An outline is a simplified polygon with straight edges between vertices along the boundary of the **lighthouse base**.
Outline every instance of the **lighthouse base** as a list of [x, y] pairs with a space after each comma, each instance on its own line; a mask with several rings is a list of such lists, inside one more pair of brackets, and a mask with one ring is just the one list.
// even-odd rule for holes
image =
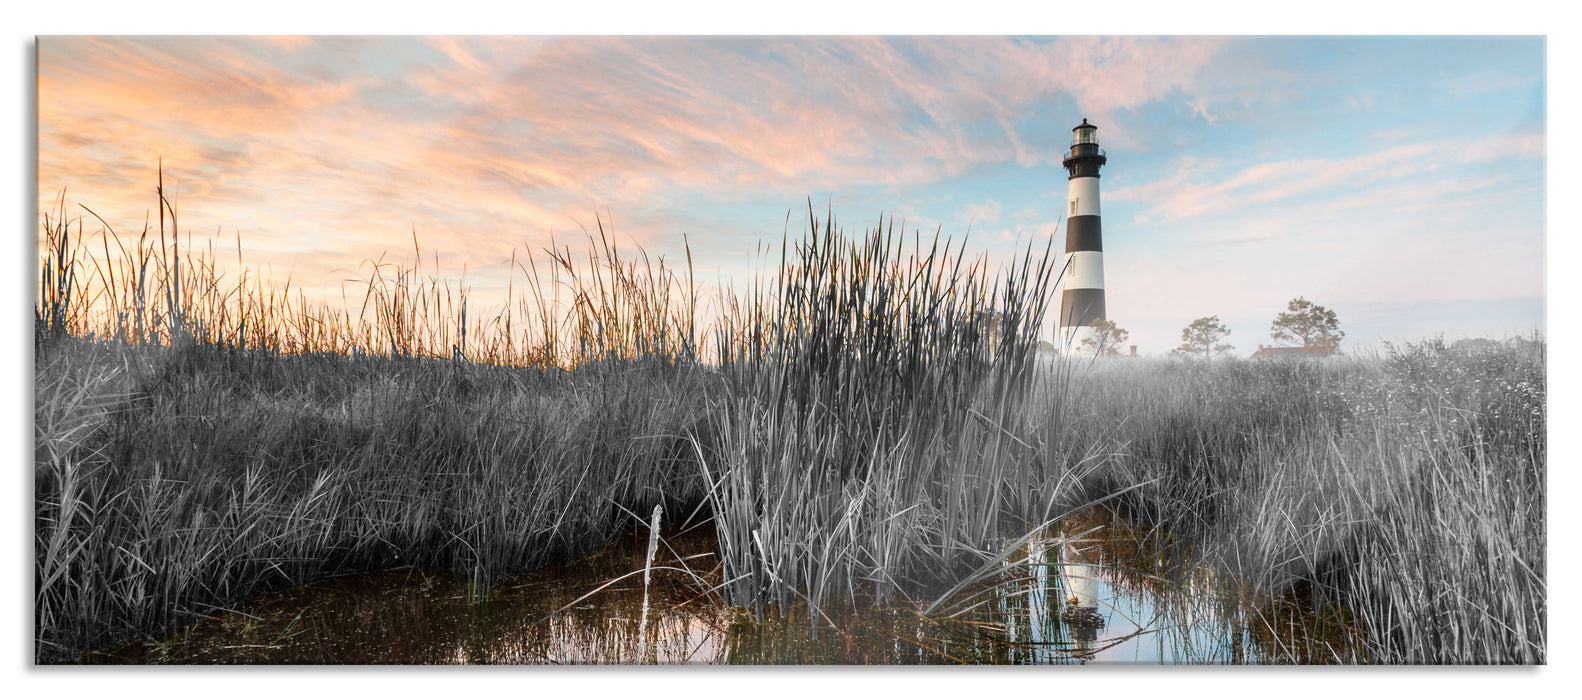
[[[1102, 340], [1102, 334], [1092, 326], [1069, 326], [1060, 328], [1055, 341], [1061, 355], [1069, 357], [1093, 357], [1099, 354], [1101, 350], [1099, 344]], [[1087, 345], [1083, 344], [1085, 340], [1089, 341]]]

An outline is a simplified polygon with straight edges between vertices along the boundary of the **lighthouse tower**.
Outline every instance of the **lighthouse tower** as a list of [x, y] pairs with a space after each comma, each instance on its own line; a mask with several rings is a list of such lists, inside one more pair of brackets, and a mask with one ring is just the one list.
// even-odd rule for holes
[[1091, 338], [1095, 343], [1101, 341], [1093, 323], [1106, 320], [1100, 216], [1099, 170], [1106, 164], [1106, 153], [1098, 147], [1095, 126], [1084, 120], [1074, 130], [1074, 140], [1062, 164], [1069, 171], [1067, 232], [1065, 250], [1066, 255], [1060, 316], [1057, 342], [1064, 354], [1079, 354], [1082, 340]]

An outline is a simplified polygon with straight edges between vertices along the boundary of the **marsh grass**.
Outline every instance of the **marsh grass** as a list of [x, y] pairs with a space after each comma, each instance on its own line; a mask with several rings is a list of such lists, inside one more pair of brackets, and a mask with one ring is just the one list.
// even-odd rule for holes
[[[866, 585], [887, 600], [934, 562], [970, 567], [1015, 518], [1032, 519], [1032, 425], [1020, 412], [1051, 272], [1047, 250], [998, 278], [947, 242], [904, 258], [895, 234], [853, 238], [827, 220], [781, 269], [780, 288], [729, 302], [711, 327], [698, 324], [699, 296], [690, 278], [643, 254], [625, 257], [600, 221], [584, 259], [552, 247], [542, 268], [530, 252], [514, 262], [528, 292], [479, 315], [464, 286], [452, 287], [424, 267], [415, 236], [410, 266], [370, 259], [362, 298], [331, 305], [249, 275], [226, 281], [210, 247], [180, 244], [176, 208], [160, 186], [158, 239], [149, 225], [130, 247], [104, 222], [94, 249], [61, 203], [46, 227], [36, 318], [36, 658], [57, 661], [121, 637], [158, 632], [253, 595], [339, 573], [403, 566], [443, 567], [470, 577], [479, 602], [499, 576], [579, 553], [634, 525], [652, 507], [716, 518], [728, 553], [726, 600], [743, 605], [850, 597]], [[700, 363], [698, 338], [715, 338], [713, 366]], [[763, 478], [783, 480], [760, 492]]]
[[1360, 659], [1372, 663], [1543, 663], [1546, 658], [1545, 498], [1546, 440], [1545, 352], [1542, 342], [1515, 339], [1493, 349], [1470, 350], [1432, 341], [1389, 350], [1383, 357], [1309, 362], [1152, 363], [1088, 373], [1075, 382], [1072, 400], [1096, 407], [1077, 431], [1118, 423], [1115, 451], [1127, 457], [1106, 461], [1100, 481], [1113, 484], [1150, 482], [1118, 500], [1132, 512], [1193, 541], [1202, 558], [1245, 590], [1259, 591], [1272, 609], [1278, 600], [1303, 600], [1314, 620], [1359, 638]]
[[[626, 261], [590, 250], [591, 271], [573, 264], [569, 248], [551, 254], [555, 264], [530, 281], [540, 294], [513, 298], [480, 323], [463, 286], [453, 288], [423, 267], [415, 239], [411, 265], [370, 260], [362, 299], [336, 305], [292, 295], [289, 280], [278, 290], [247, 270], [227, 280], [211, 248], [177, 241], [177, 210], [160, 183], [158, 228], [149, 225], [127, 245], [106, 222], [97, 237], [83, 235], [84, 218], [67, 218], [63, 198], [46, 221], [35, 322], [35, 659], [58, 662], [119, 638], [157, 633], [251, 596], [341, 573], [412, 565], [452, 570], [471, 578], [479, 602], [498, 577], [585, 552], [630, 527], [628, 512], [645, 512], [660, 504], [691, 510], [700, 500], [686, 435], [697, 433], [711, 379], [692, 360], [684, 294], [654, 291], [678, 282], [662, 262]], [[607, 371], [566, 372], [562, 368], [610, 357], [642, 360]], [[513, 321], [512, 310], [535, 313], [534, 324]], [[576, 343], [555, 340], [569, 331], [581, 334]], [[556, 306], [557, 292], [575, 301]]]
[[608, 376], [596, 382], [536, 369], [511, 369], [385, 358], [271, 357], [207, 347], [178, 352], [78, 343], [41, 360], [36, 409], [40, 438], [35, 469], [37, 584], [35, 601], [41, 659], [159, 630], [257, 594], [341, 573], [407, 566], [454, 570], [486, 587], [501, 576], [585, 552], [630, 526], [626, 511], [642, 512], [667, 501], [677, 509], [697, 503], [681, 437], [703, 414], [701, 373], [677, 374], [659, 384], [647, 372]]
[[721, 373], [732, 389], [711, 407], [719, 453], [702, 461], [733, 602], [773, 604], [783, 613], [802, 602], [816, 619], [827, 600], [849, 601], [862, 592], [883, 603], [898, 594], [917, 594], [977, 565], [1014, 526], [1024, 529], [1043, 519], [1036, 425], [1027, 398], [1035, 381], [1037, 338], [1057, 270], [1048, 251], [1032, 250], [997, 275], [949, 240], [906, 246], [883, 221], [859, 237], [846, 237], [831, 216], [821, 223], [810, 211], [810, 231], [784, 258], [773, 287], [735, 305], [717, 337]]
[[742, 293], [702, 299], [688, 269], [619, 250], [601, 218], [581, 254], [564, 245], [516, 256], [504, 304], [482, 307], [413, 241], [412, 262], [368, 259], [360, 296], [318, 301], [246, 268], [239, 240], [229, 279], [212, 244], [181, 243], [177, 208], [160, 183], [156, 217], [127, 243], [98, 216], [68, 217], [64, 194], [44, 220], [35, 321], [35, 659], [59, 662], [122, 638], [156, 635], [256, 595], [344, 573], [408, 566], [451, 570], [470, 579], [472, 602], [485, 605], [500, 577], [584, 553], [638, 525], [657, 505], [686, 523], [711, 517], [718, 538], [723, 602], [820, 626], [853, 605], [927, 603], [996, 565], [1006, 545], [1080, 503], [1101, 499], [1184, 540], [1231, 585], [1269, 602], [1294, 599], [1360, 642], [1360, 657], [1290, 654], [1294, 661], [1541, 663], [1546, 659], [1544, 350], [1541, 341], [1473, 352], [1430, 343], [1398, 349], [1385, 357], [1314, 362], [1070, 362], [1039, 357], [1037, 337], [1061, 271], [1046, 247], [994, 271], [957, 241], [897, 236], [890, 221], [857, 235], [815, 215], [799, 242], [787, 235], [775, 277]]

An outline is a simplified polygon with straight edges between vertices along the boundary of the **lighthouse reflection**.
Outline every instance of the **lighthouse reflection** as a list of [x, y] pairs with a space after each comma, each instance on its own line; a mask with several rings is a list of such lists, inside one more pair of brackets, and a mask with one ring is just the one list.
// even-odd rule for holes
[[1033, 539], [1028, 545], [1028, 567], [1031, 575], [1025, 590], [1028, 644], [1041, 650], [1037, 660], [1045, 662], [1075, 661], [1084, 663], [1096, 657], [1102, 632], [1108, 625], [1112, 593], [1101, 577], [1099, 542], [1089, 537], [1078, 537], [1060, 530], [1048, 536]]
[[1060, 546], [1061, 557], [1058, 568], [1058, 577], [1065, 590], [1065, 600], [1061, 610], [1061, 619], [1066, 623], [1077, 646], [1078, 657], [1084, 659], [1091, 658], [1100, 630], [1106, 626], [1106, 620], [1099, 607], [1106, 601], [1101, 596], [1100, 570], [1097, 565], [1098, 543], [1079, 538], [1065, 540]]
[[1072, 517], [1027, 543], [1016, 566], [999, 585], [1001, 595], [993, 615], [1003, 622], [999, 636], [1017, 663], [1079, 664], [1094, 663], [1248, 663], [1334, 660], [1292, 651], [1314, 648], [1308, 639], [1272, 639], [1266, 634], [1269, 611], [1258, 606], [1257, 597], [1235, 590], [1181, 547], [1169, 546], [1170, 538], [1153, 531], [1138, 532], [1120, 515], [1098, 507]]

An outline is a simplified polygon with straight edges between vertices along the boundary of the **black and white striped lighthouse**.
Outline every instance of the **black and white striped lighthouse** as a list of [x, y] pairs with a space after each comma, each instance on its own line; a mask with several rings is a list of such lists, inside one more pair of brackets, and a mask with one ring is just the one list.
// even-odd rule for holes
[[1096, 136], [1097, 127], [1084, 120], [1074, 130], [1074, 140], [1062, 164], [1069, 171], [1066, 255], [1058, 339], [1064, 354], [1079, 354], [1082, 341], [1090, 338], [1097, 344], [1100, 340], [1093, 323], [1106, 320], [1101, 233], [1099, 177], [1108, 157], [1099, 147]]

